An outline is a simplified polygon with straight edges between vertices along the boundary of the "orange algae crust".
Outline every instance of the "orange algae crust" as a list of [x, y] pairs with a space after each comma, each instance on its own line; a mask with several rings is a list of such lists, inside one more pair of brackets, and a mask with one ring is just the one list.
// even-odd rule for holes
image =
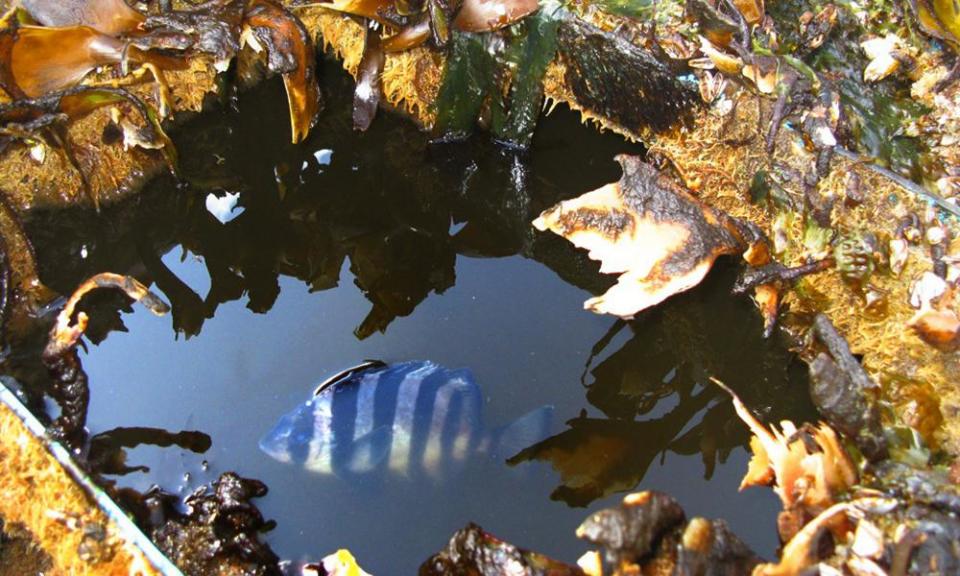
[[43, 550], [51, 565], [45, 574], [98, 575], [148, 575], [159, 574], [139, 551], [121, 538], [116, 527], [73, 480], [39, 441], [32, 436], [17, 416], [4, 405], [0, 405], [0, 515], [6, 524], [22, 527], [30, 533], [34, 544]]

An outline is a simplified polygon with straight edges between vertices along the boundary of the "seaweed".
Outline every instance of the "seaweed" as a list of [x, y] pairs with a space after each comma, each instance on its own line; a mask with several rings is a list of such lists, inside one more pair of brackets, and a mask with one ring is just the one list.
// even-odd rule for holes
[[491, 82], [495, 63], [486, 46], [489, 37], [465, 32], [455, 32], [452, 36], [442, 82], [434, 105], [436, 110], [435, 132], [445, 141], [463, 139], [469, 135], [488, 95], [493, 89]]
[[258, 49], [265, 48], [267, 52], [267, 66], [270, 71], [282, 75], [288, 99], [292, 142], [296, 143], [305, 139], [314, 124], [322, 107], [316, 72], [316, 56], [311, 35], [300, 20], [285, 8], [269, 0], [251, 0], [244, 13], [244, 24], [256, 38]]
[[163, 447], [175, 446], [201, 454], [206, 452], [211, 446], [212, 440], [207, 434], [197, 431], [182, 431], [174, 433], [162, 429], [147, 427], [120, 427], [92, 436], [89, 441], [86, 458], [86, 466], [98, 474], [122, 475], [138, 471], [150, 471], [147, 466], [128, 466], [126, 462], [126, 449], [144, 445]]
[[383, 47], [379, 32], [368, 27], [365, 31], [364, 50], [362, 59], [358, 69], [358, 75], [353, 104], [353, 119], [354, 129], [362, 131], [368, 129], [374, 118], [380, 103], [382, 88], [381, 76], [384, 64], [384, 54]]
[[905, 134], [904, 126], [930, 111], [926, 107], [910, 98], [909, 95], [897, 94], [886, 86], [869, 87], [857, 80], [845, 78], [836, 83], [842, 102], [849, 114], [851, 132], [861, 152], [875, 159], [895, 172], [914, 179], [921, 175], [920, 157], [926, 150], [923, 140]]
[[155, 314], [162, 315], [169, 309], [161, 300], [133, 278], [110, 273], [100, 273], [90, 278], [80, 285], [67, 301], [50, 331], [47, 344], [42, 353], [42, 360], [53, 382], [51, 394], [60, 405], [61, 413], [51, 426], [52, 435], [74, 445], [78, 444], [83, 435], [90, 395], [87, 376], [83, 369], [76, 347], [87, 326], [89, 318], [84, 312], [77, 312], [75, 323], [73, 319], [76, 307], [85, 294], [98, 288], [118, 288], [131, 298], [140, 302]]
[[522, 29], [514, 35], [508, 48], [505, 60], [511, 64], [511, 78], [507, 103], [496, 98], [491, 129], [496, 138], [509, 144], [524, 149], [530, 145], [543, 104], [543, 80], [548, 66], [555, 56], [557, 48], [557, 34], [558, 22], [547, 9], [542, 9], [514, 27]]

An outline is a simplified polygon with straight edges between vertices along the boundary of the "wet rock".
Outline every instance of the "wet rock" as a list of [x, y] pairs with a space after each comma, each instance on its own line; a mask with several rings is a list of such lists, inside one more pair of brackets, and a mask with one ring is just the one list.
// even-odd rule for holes
[[562, 59], [569, 68], [566, 79], [577, 101], [593, 115], [610, 119], [618, 125], [635, 132], [650, 128], [660, 131], [666, 129], [688, 113], [696, 102], [698, 94], [683, 85], [666, 65], [656, 59], [653, 54], [612, 33], [605, 32], [589, 24], [576, 19], [566, 19], [559, 28], [559, 46]]
[[478, 525], [471, 523], [453, 535], [446, 548], [426, 561], [419, 569], [420, 576], [491, 576], [507, 574], [514, 576], [578, 576], [584, 574], [579, 568], [567, 565], [538, 554], [518, 548], [499, 539], [485, 532]]
[[[619, 507], [603, 510], [590, 516], [577, 531], [578, 536], [600, 546], [601, 552], [590, 552], [578, 562], [591, 575], [610, 573], [617, 575], [646, 574], [681, 576], [712, 576], [749, 574], [762, 560], [734, 534], [723, 520], [713, 520], [697, 517], [686, 523], [683, 510], [675, 500], [666, 494], [649, 491], [628, 495]], [[602, 566], [605, 562], [609, 567], [609, 571]]]
[[607, 562], [617, 565], [627, 562], [634, 563], [650, 555], [661, 538], [668, 532], [682, 524], [685, 519], [685, 513], [676, 500], [666, 494], [653, 491], [646, 491], [626, 496], [619, 507], [602, 510], [588, 517], [577, 530], [577, 537], [601, 546], [604, 550]]
[[811, 380], [810, 391], [812, 400], [829, 424], [846, 436], [854, 440], [862, 453], [871, 461], [878, 461], [887, 457], [888, 451], [877, 408], [866, 395], [867, 391], [877, 389], [877, 384], [872, 381], [849, 350], [849, 346], [825, 315], [819, 314], [814, 321], [813, 335], [828, 348], [829, 353], [820, 353], [809, 366]]
[[960, 522], [954, 514], [948, 514], [931, 510], [925, 507], [915, 507], [907, 511], [907, 515], [923, 518], [913, 526], [916, 547], [912, 551], [908, 568], [909, 574], [960, 574]]
[[811, 398], [826, 420], [836, 429], [846, 436], [855, 440], [858, 446], [865, 455], [873, 461], [885, 456], [886, 450], [878, 413], [874, 405], [867, 400], [860, 389], [855, 386], [852, 379], [825, 353], [820, 353], [809, 366], [811, 381], [810, 388]]
[[271, 529], [274, 523], [264, 521], [263, 516], [250, 500], [265, 495], [268, 488], [260, 481], [243, 478], [231, 472], [223, 474], [213, 485], [213, 490], [204, 487], [190, 495], [185, 501], [186, 513], [166, 521], [153, 532], [152, 538], [160, 549], [187, 574], [203, 575], [212, 573], [246, 575], [280, 575], [279, 559], [269, 546], [260, 540], [259, 533]]
[[676, 565], [673, 571], [673, 576], [722, 576], [734, 574], [749, 574], [756, 565], [760, 563], [760, 558], [732, 532], [724, 520], [708, 520], [697, 516], [691, 520], [684, 529], [679, 546], [677, 548]]
[[951, 482], [947, 474], [936, 469], [924, 470], [917, 469], [907, 465], [891, 461], [887, 461], [875, 467], [874, 474], [881, 485], [889, 487], [889, 491], [900, 499], [955, 515], [960, 515], [960, 488]]

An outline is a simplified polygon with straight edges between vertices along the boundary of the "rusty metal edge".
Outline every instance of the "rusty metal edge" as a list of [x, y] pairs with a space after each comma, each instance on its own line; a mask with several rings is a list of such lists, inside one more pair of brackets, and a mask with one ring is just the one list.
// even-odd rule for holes
[[49, 438], [43, 425], [20, 401], [13, 393], [4, 386], [0, 385], [0, 401], [18, 417], [27, 429], [50, 453], [76, 483], [91, 497], [108, 519], [116, 525], [121, 536], [129, 543], [139, 549], [155, 570], [164, 576], [184, 576], [180, 569], [173, 564], [133, 522], [111, 498], [91, 480], [87, 474], [75, 463], [68, 450], [59, 443]]

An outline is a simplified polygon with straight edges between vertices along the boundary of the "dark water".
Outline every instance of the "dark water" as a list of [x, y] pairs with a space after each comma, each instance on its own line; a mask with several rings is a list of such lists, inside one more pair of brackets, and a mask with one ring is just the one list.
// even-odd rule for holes
[[[213, 112], [192, 122], [178, 137], [185, 185], [162, 179], [142, 198], [112, 209], [101, 221], [91, 214], [44, 215], [31, 222], [47, 284], [66, 293], [86, 274], [109, 269], [151, 282], [175, 308], [172, 317], [156, 318], [140, 308], [121, 316], [112, 312], [123, 300], [107, 294], [95, 298], [90, 351], [82, 357], [93, 387], [88, 427], [94, 435], [120, 426], [202, 431], [213, 439], [204, 455], [172, 446], [130, 449], [127, 464], [151, 468], [119, 477], [120, 484], [145, 489], [154, 483], [187, 491], [229, 469], [264, 480], [272, 491], [259, 505], [279, 525], [267, 538], [282, 557], [318, 557], [343, 546], [352, 549], [368, 572], [407, 575], [469, 520], [510, 541], [572, 562], [585, 550], [573, 533], [587, 513], [616, 502], [626, 490], [661, 489], [677, 497], [689, 514], [723, 518], [762, 555], [774, 554], [776, 499], [769, 491], [736, 492], [747, 463], [746, 434], [726, 398], [706, 382], [709, 375], [723, 379], [763, 416], [804, 420], [810, 413], [802, 370], [779, 342], [762, 340], [760, 320], [748, 299], [728, 296], [736, 263], [722, 263], [701, 286], [628, 323], [582, 311], [582, 302], [610, 283], [584, 255], [554, 236], [536, 233], [528, 224], [540, 210], [620, 177], [612, 156], [641, 149], [583, 127], [570, 112], [558, 111], [542, 123], [528, 157], [515, 157], [478, 136], [466, 144], [434, 147], [408, 122], [382, 114], [366, 135], [350, 131], [349, 81], [329, 65], [324, 73], [329, 106], [307, 144], [290, 146], [282, 86], [271, 83], [240, 98], [237, 112]], [[257, 440], [279, 417], [307, 398], [316, 384], [341, 369], [370, 358], [392, 361], [428, 359], [451, 368], [470, 367], [485, 396], [484, 417], [489, 427], [500, 426], [546, 403], [555, 406], [554, 436], [510, 467], [500, 459], [477, 457], [458, 476], [429, 481], [392, 477], [369, 482], [323, 477], [272, 460], [257, 449]], [[239, 192], [245, 212], [226, 226], [214, 220], [203, 207], [208, 190]]]

